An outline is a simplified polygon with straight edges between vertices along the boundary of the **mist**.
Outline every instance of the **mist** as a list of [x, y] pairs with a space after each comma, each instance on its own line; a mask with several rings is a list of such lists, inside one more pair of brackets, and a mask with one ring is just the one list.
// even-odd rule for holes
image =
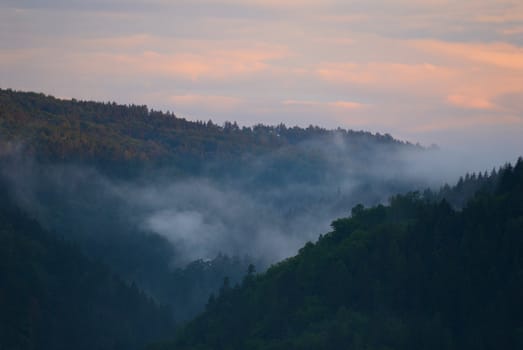
[[430, 187], [437, 189], [445, 183], [454, 183], [458, 176], [468, 171], [468, 164], [437, 148], [426, 149], [414, 146], [395, 147], [370, 140], [354, 144], [335, 133], [327, 137], [302, 142], [292, 149], [283, 149], [268, 155], [244, 157], [241, 162], [233, 165], [208, 164], [206, 170], [196, 176], [171, 176], [167, 170], [130, 180], [114, 178], [104, 175], [93, 167], [75, 164], [44, 164], [20, 156], [16, 146], [2, 153], [10, 153], [10, 160], [3, 168], [3, 173], [11, 182], [12, 192], [20, 204], [45, 226], [58, 232], [100, 241], [110, 236], [126, 237], [137, 232], [160, 236], [170, 244], [169, 265], [181, 266], [197, 259], [209, 260], [220, 254], [232, 256], [247, 256], [263, 267], [293, 255], [308, 241], [314, 241], [320, 234], [328, 232], [331, 221], [342, 216], [348, 216], [352, 207], [360, 203], [368, 206], [386, 202], [393, 194]]

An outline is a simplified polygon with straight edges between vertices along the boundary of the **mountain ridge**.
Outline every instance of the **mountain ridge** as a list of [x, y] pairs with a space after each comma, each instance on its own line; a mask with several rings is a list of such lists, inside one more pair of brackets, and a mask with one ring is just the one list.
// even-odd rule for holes
[[29, 152], [43, 159], [66, 160], [99, 158], [106, 161], [114, 161], [141, 162], [154, 160], [160, 162], [171, 159], [183, 161], [182, 156], [197, 159], [208, 159], [214, 155], [233, 157], [247, 153], [257, 154], [295, 144], [315, 136], [331, 136], [336, 133], [344, 137], [359, 139], [371, 138], [376, 141], [398, 145], [415, 146], [409, 143], [397, 140], [386, 134], [341, 129], [329, 130], [312, 125], [307, 128], [288, 127], [283, 124], [276, 126], [269, 126], [258, 124], [252, 127], [240, 127], [234, 122], [225, 122], [222, 127], [210, 121], [189, 121], [183, 118], [179, 118], [171, 112], [154, 111], [143, 105], [121, 105], [114, 103], [58, 99], [52, 96], [39, 93], [0, 89], [0, 135], [7, 141], [26, 141]]

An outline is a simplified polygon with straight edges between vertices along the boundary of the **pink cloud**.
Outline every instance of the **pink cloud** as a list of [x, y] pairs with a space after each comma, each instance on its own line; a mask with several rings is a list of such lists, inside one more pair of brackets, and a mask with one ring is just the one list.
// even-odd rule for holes
[[360, 109], [366, 107], [366, 105], [361, 103], [350, 101], [341, 101], [327, 102], [308, 100], [294, 100], [286, 100], [282, 101], [282, 104], [288, 106], [294, 106], [317, 107], [325, 107], [342, 109], [347, 110], [351, 110]]
[[485, 114], [483, 115], [476, 115], [467, 117], [462, 115], [454, 117], [432, 119], [428, 122], [408, 128], [410, 132], [418, 133], [423, 132], [431, 132], [444, 130], [476, 128], [480, 126], [509, 125], [523, 125], [523, 121], [520, 117], [512, 115], [501, 115]]
[[286, 52], [282, 49], [255, 48], [251, 49], [221, 50], [200, 53], [163, 53], [151, 50], [138, 53], [93, 53], [75, 56], [71, 63], [79, 66], [85, 71], [96, 73], [104, 73], [126, 75], [136, 75], [180, 77], [192, 80], [209, 79], [229, 79], [240, 76], [246, 76], [270, 69], [270, 61], [286, 56]]
[[413, 41], [413, 45], [419, 49], [446, 56], [454, 57], [463, 61], [474, 62], [481, 64], [492, 65], [502, 68], [518, 70], [523, 70], [523, 49], [519, 47], [506, 43], [481, 44], [455, 43], [432, 40], [422, 40], [420, 41]]
[[365, 85], [369, 85], [381, 89], [410, 89], [424, 87], [428, 90], [433, 90], [453, 78], [455, 73], [452, 69], [427, 63], [423, 64], [408, 64], [384, 62], [356, 63], [352, 62], [345, 63], [330, 63], [322, 64], [317, 73], [320, 78], [332, 82]]
[[468, 96], [460, 95], [449, 95], [446, 100], [451, 104], [455, 106], [467, 109], [481, 109], [485, 110], [494, 109], [495, 105], [487, 99], [479, 97]]
[[329, 103], [329, 106], [346, 110], [352, 110], [365, 108], [367, 105], [361, 103], [348, 101], [335, 101], [337, 102], [333, 102]]

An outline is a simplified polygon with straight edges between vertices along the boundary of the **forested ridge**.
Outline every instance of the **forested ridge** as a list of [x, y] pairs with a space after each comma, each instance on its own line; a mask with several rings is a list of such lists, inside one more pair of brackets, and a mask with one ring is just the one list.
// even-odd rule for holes
[[418, 193], [394, 196], [388, 206], [381, 205], [368, 209], [358, 206], [353, 208], [351, 217], [335, 220], [332, 224], [333, 231], [320, 237], [316, 243], [307, 243], [297, 255], [271, 267], [267, 272], [259, 275], [249, 274], [240, 286], [230, 286], [226, 280], [218, 296], [210, 298], [206, 311], [180, 331], [173, 342], [155, 345], [153, 349], [440, 349], [521, 349], [523, 345], [523, 204], [523, 162], [521, 158], [514, 166], [508, 165], [501, 170], [494, 189], [480, 189], [461, 210], [457, 211], [445, 200], [435, 202], [424, 198]]
[[[498, 349], [523, 348], [523, 307], [519, 297], [523, 291], [523, 183], [523, 161], [487, 173], [467, 174], [453, 186], [393, 196], [388, 206], [381, 205], [390, 195], [427, 187], [410, 167], [409, 159], [426, 155], [425, 148], [384, 135], [352, 130], [259, 125], [241, 128], [235, 123], [194, 122], [142, 106], [59, 99], [41, 94], [0, 89], [0, 240], [0, 349], [133, 349], [155, 341], [154, 349]], [[285, 248], [285, 256], [293, 255], [304, 242], [322, 231], [307, 232], [321, 221], [326, 229], [330, 220], [347, 214], [353, 206], [351, 217], [333, 221], [332, 231], [300, 249], [299, 254], [265, 270], [274, 250]], [[205, 309], [204, 313], [174, 333], [172, 323], [189, 320]], [[259, 275], [251, 264], [259, 258]]]
[[[258, 125], [251, 127], [240, 127], [231, 121], [219, 126], [211, 121], [188, 121], [169, 112], [154, 111], [144, 106], [61, 99], [38, 93], [0, 89], [0, 181], [9, 189], [13, 200], [47, 229], [75, 244], [90, 259], [102, 261], [120, 276], [170, 308], [176, 321], [186, 321], [202, 311], [209, 294], [218, 289], [224, 276], [235, 282], [241, 280], [251, 261], [261, 270], [276, 259], [265, 256], [280, 248], [293, 253], [308, 239], [300, 238], [312, 220], [327, 228], [329, 221], [345, 212], [357, 201], [376, 203], [390, 195], [411, 188], [413, 182], [407, 177], [380, 179], [376, 167], [393, 168], [402, 150], [420, 152], [424, 148], [393, 139], [390, 135], [340, 129], [328, 130], [311, 126], [307, 128]], [[167, 220], [172, 217], [181, 219], [168, 225], [167, 235], [150, 226], [150, 221], [159, 216]], [[199, 240], [198, 236], [209, 237], [194, 249], [204, 251], [199, 255], [182, 246], [186, 240]], [[253, 248], [249, 242], [254, 240], [264, 249]], [[210, 254], [202, 246], [216, 246]], [[289, 241], [294, 245], [294, 249], [285, 248]], [[168, 240], [171, 235], [185, 240]], [[185, 232], [195, 226], [198, 232]], [[316, 235], [317, 230], [309, 228], [310, 234]], [[234, 206], [221, 204], [228, 201]], [[266, 248], [277, 242], [273, 249]]]
[[120, 105], [112, 103], [59, 99], [39, 93], [17, 91], [0, 89], [0, 136], [3, 142], [22, 143], [26, 151], [44, 160], [62, 160], [91, 162], [115, 166], [121, 162], [131, 165], [142, 165], [146, 162], [152, 162], [158, 165], [168, 162], [176, 165], [181, 169], [196, 170], [200, 162], [215, 159], [226, 161], [244, 154], [261, 154], [317, 137], [327, 137], [337, 133], [360, 143], [365, 140], [393, 145], [409, 145], [393, 138], [389, 135], [372, 134], [368, 132], [347, 130], [329, 130], [312, 126], [307, 128], [287, 127], [282, 124], [275, 126], [258, 125], [251, 127], [239, 127], [235, 122], [227, 122], [221, 126], [210, 121], [191, 121], [177, 117], [171, 112], [154, 111], [142, 105]]

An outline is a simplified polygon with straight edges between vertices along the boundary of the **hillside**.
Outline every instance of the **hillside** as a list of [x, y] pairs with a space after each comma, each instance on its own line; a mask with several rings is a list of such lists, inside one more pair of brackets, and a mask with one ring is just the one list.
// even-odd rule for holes
[[201, 312], [210, 293], [219, 289], [223, 277], [228, 276], [232, 282], [240, 281], [250, 263], [255, 263], [261, 272], [270, 264], [296, 253], [300, 246], [328, 227], [332, 219], [346, 214], [357, 202], [372, 205], [385, 201], [390, 195], [425, 186], [425, 180], [413, 175], [404, 155], [423, 154], [424, 148], [383, 135], [360, 131], [261, 125], [240, 128], [234, 122], [219, 126], [211, 122], [191, 122], [169, 113], [153, 111], [144, 106], [127, 106], [110, 103], [59, 99], [37, 93], [0, 90], [0, 180], [10, 191], [18, 205], [46, 229], [76, 244], [88, 258], [102, 261], [129, 283], [133, 282], [162, 304], [170, 304], [175, 320], [186, 320]]
[[288, 128], [284, 125], [270, 126], [239, 127], [236, 123], [225, 123], [222, 127], [211, 122], [195, 122], [180, 118], [171, 113], [151, 110], [144, 106], [72, 100], [64, 100], [38, 93], [7, 90], [0, 89], [0, 138], [4, 144], [9, 142], [22, 144], [25, 152], [32, 154], [42, 160], [88, 162], [115, 168], [123, 163], [127, 166], [143, 166], [146, 162], [158, 165], [167, 164], [181, 171], [189, 170], [193, 172], [202, 166], [201, 162], [210, 160], [229, 161], [245, 154], [259, 155], [315, 138], [322, 137], [331, 137], [335, 132], [363, 147], [365, 142], [369, 141], [395, 145], [406, 145], [405, 143], [395, 140], [389, 135], [374, 135], [364, 131], [328, 130], [311, 126], [305, 129], [297, 127]]
[[[90, 349], [135, 348], [170, 333], [172, 317], [178, 322], [190, 319], [205, 309], [204, 313], [180, 330], [173, 341], [156, 345], [161, 349], [401, 349], [512, 349], [523, 345], [523, 307], [517, 296], [523, 291], [522, 271], [523, 161], [490, 174], [466, 175], [453, 187], [393, 196], [389, 207], [381, 205], [392, 195], [426, 187], [428, 182], [416, 173], [415, 160], [431, 151], [384, 135], [352, 130], [271, 126], [239, 127], [234, 123], [193, 122], [140, 106], [58, 99], [41, 94], [0, 90], [0, 186], [4, 200], [0, 213], [1, 263], [0, 268], [1, 348], [69, 348]], [[266, 266], [296, 253], [299, 247], [325, 229], [333, 218], [347, 215], [352, 206], [352, 217], [333, 221], [333, 231], [299, 249], [299, 254], [265, 270]], [[150, 298], [168, 306], [160, 308]]]
[[105, 266], [88, 259], [72, 244], [56, 238], [12, 204], [3, 185], [0, 190], [0, 349], [51, 349], [55, 350], [62, 349], [138, 349], [148, 342], [165, 336], [173, 327], [170, 312], [166, 309], [158, 306], [134, 286], [130, 286], [117, 277]]
[[354, 207], [351, 218], [338, 219], [332, 223], [333, 231], [321, 237], [317, 243], [307, 243], [297, 255], [270, 268], [265, 274], [247, 276], [242, 285], [233, 287], [225, 282], [219, 295], [210, 299], [205, 313], [187, 325], [172, 343], [156, 345], [154, 349], [458, 349], [521, 349], [523, 344], [523, 210], [523, 158], [514, 166], [507, 166], [501, 172], [494, 191], [479, 191], [461, 211], [456, 211], [445, 201], [435, 203], [422, 199], [417, 193], [395, 196], [388, 207], [380, 205], [369, 209], [358, 206]]

